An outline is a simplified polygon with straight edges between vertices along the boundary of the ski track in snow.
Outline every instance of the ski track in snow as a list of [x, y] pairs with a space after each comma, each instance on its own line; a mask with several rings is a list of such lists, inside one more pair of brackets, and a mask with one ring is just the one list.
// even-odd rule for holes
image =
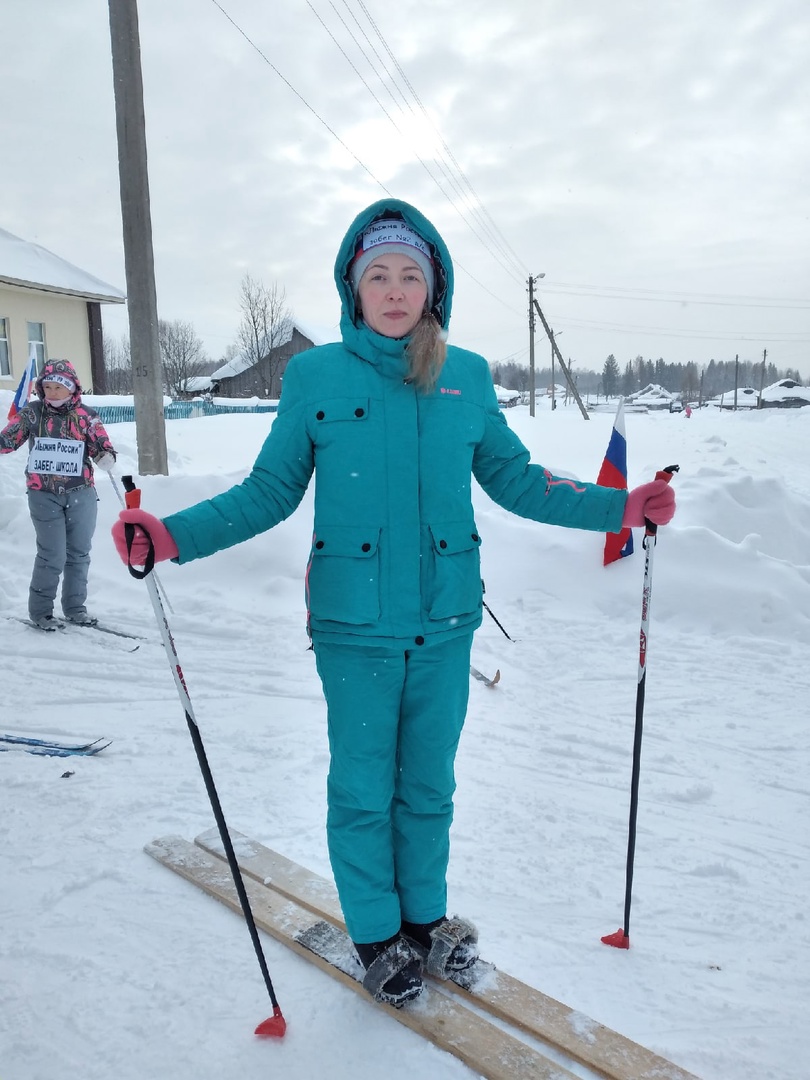
[[[503, 677], [496, 690], [471, 680], [469, 717], [460, 748], [449, 903], [480, 926], [483, 954], [503, 969], [710, 1080], [806, 1080], [804, 1030], [810, 997], [808, 671], [810, 636], [810, 409], [792, 414], [627, 417], [631, 484], [676, 460], [679, 514], [656, 548], [630, 951], [609, 950], [599, 940], [622, 923], [643, 560], [638, 532], [636, 556], [603, 570], [600, 537], [537, 526], [506, 514], [475, 492], [488, 604], [515, 642], [508, 641], [486, 612], [472, 652], [477, 668]], [[0, 916], [4, 925], [0, 993], [1, 1080], [267, 1077], [306, 1080], [329, 1073], [332, 1080], [376, 1078], [382, 1060], [388, 1080], [425, 1076], [460, 1080], [475, 1074], [264, 936], [265, 952], [289, 1028], [281, 1044], [254, 1041], [251, 1028], [271, 1011], [246, 929], [238, 918], [142, 854], [143, 843], [174, 832], [190, 839], [212, 825], [212, 817], [145, 588], [127, 577], [106, 535], [119, 503], [100, 479], [100, 518], [91, 573], [91, 604], [107, 623], [150, 638], [133, 654], [78, 633], [48, 636], [0, 618], [5, 726], [109, 736], [113, 745], [92, 760], [0, 754]], [[310, 539], [310, 494], [294, 516], [266, 536], [200, 563], [158, 571], [176, 614], [166, 611], [229, 825], [329, 876], [323, 821], [327, 755], [324, 705], [304, 629], [301, 577]], [[268, 419], [252, 416], [169, 423], [171, 476], [144, 479], [145, 507], [161, 514], [222, 490], [243, 476], [263, 438]], [[516, 409], [507, 417], [544, 465], [589, 479], [598, 471], [612, 418], [596, 414], [588, 425], [569, 411], [531, 419]], [[0, 457], [0, 612], [23, 617], [34, 541], [22, 491], [22, 455]], [[110, 428], [124, 465], [136, 472], [134, 424]]]

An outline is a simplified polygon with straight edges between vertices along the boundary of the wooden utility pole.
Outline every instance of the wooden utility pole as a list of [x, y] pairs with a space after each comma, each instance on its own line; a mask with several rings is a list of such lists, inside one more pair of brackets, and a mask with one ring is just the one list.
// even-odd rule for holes
[[553, 329], [550, 333], [551, 353], [551, 408], [553, 412], [556, 408], [556, 387], [555, 361], [554, 348], [555, 346], [554, 333]]
[[734, 398], [733, 411], [737, 411], [738, 393], [738, 383], [739, 361], [739, 357], [737, 353], [735, 356], [735, 367]]
[[528, 281], [529, 303], [529, 400], [530, 416], [534, 418], [536, 409], [535, 394], [535, 326], [534, 303], [534, 284], [536, 279], [530, 275]]
[[169, 475], [163, 406], [163, 380], [159, 341], [150, 208], [137, 5], [136, 0], [108, 0], [115, 101], [124, 250], [139, 473], [143, 475]]
[[763, 349], [763, 356], [761, 370], [760, 385], [758, 403], [758, 409], [762, 409], [762, 397], [764, 386], [766, 367], [766, 363], [767, 349]]
[[537, 301], [534, 299], [534, 306], [552, 345], [553, 352], [556, 357], [565, 376], [569, 388], [580, 409], [582, 415], [584, 419], [589, 420], [589, 415], [583, 404], [580, 396], [565, 362], [554, 339], [554, 336]]

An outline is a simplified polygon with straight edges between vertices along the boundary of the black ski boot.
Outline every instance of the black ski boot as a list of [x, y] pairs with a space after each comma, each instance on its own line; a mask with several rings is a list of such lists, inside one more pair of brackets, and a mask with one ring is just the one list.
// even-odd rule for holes
[[445, 916], [429, 923], [411, 923], [403, 920], [401, 934], [412, 943], [424, 960], [426, 971], [434, 977], [447, 978], [470, 967], [478, 958], [477, 940], [478, 932], [471, 923], [458, 917], [449, 918]]
[[377, 1000], [399, 1008], [422, 992], [421, 959], [412, 946], [399, 933], [384, 941], [371, 943], [354, 943], [354, 947], [366, 973], [361, 985]]

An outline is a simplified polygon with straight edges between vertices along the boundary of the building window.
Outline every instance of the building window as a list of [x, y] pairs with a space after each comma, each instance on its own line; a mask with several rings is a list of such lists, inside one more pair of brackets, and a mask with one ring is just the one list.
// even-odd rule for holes
[[7, 377], [11, 375], [8, 334], [8, 319], [4, 317], [0, 317], [0, 377]]
[[30, 358], [32, 348], [36, 350], [37, 374], [41, 374], [45, 363], [45, 327], [43, 323], [33, 322], [27, 322], [28, 334], [29, 358]]

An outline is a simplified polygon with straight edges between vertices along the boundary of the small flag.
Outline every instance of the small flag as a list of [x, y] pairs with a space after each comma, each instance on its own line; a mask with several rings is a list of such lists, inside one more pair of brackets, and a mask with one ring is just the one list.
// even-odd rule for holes
[[[624, 402], [620, 401], [615, 418], [608, 448], [597, 479], [597, 485], [627, 490], [627, 452], [624, 422]], [[618, 533], [607, 533], [604, 546], [603, 565], [616, 561], [633, 553], [633, 537], [631, 528], [625, 527]]]
[[32, 386], [37, 376], [37, 363], [36, 346], [32, 344], [28, 363], [22, 376], [15, 395], [8, 413], [8, 421], [13, 421], [17, 416], [19, 412], [28, 402]]

